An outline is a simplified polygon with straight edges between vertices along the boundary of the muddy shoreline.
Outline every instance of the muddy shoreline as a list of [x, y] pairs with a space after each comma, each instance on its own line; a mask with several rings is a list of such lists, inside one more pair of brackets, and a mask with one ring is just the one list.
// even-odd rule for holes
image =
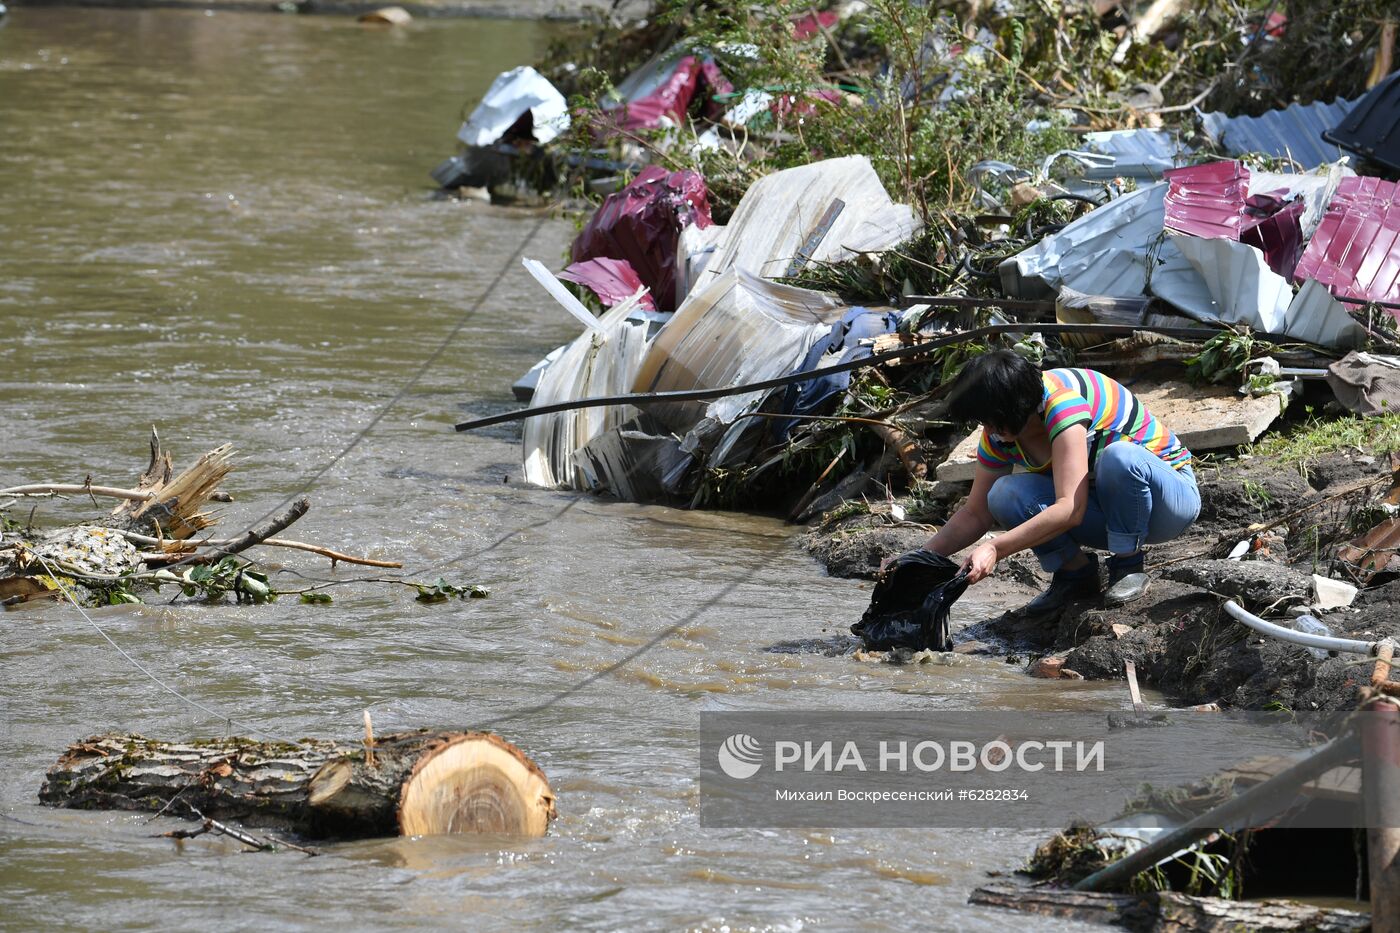
[[[995, 576], [970, 594], [980, 603], [1007, 608], [1002, 614], [972, 623], [953, 635], [961, 650], [987, 651], [1027, 661], [1028, 676], [1041, 657], [1063, 658], [1063, 667], [1089, 680], [1125, 680], [1125, 661], [1134, 662], [1142, 685], [1159, 689], [1179, 707], [1211, 703], [1242, 710], [1330, 710], [1354, 708], [1370, 674], [1370, 660], [1348, 654], [1318, 658], [1302, 647], [1260, 636], [1224, 614], [1225, 598], [1235, 598], [1253, 612], [1284, 622], [1311, 601], [1312, 574], [1344, 578], [1333, 563], [1337, 545], [1352, 537], [1357, 516], [1392, 485], [1388, 452], [1351, 450], [1325, 454], [1303, 466], [1262, 459], [1223, 460], [1197, 469], [1202, 495], [1202, 515], [1183, 538], [1147, 551], [1152, 588], [1140, 603], [1109, 610], [1096, 600], [1073, 603], [1051, 624], [1029, 624], [1014, 611], [1049, 582], [1028, 552], [1000, 562]], [[925, 516], [928, 526], [894, 522], [885, 509], [815, 525], [806, 535], [807, 550], [834, 576], [872, 579], [883, 558], [921, 545], [939, 519]], [[1314, 613], [1336, 636], [1368, 640], [1400, 636], [1400, 580], [1361, 589], [1350, 609]], [[1240, 561], [1226, 558], [1235, 543], [1250, 537], [1249, 526], [1277, 522], [1277, 526], [1256, 534], [1254, 549]]]
[[[410, 2], [364, 2], [360, 0], [291, 0], [292, 9], [272, 0], [20, 0], [8, 4], [12, 10], [45, 7], [73, 7], [115, 9], [191, 9], [236, 12], [288, 12], [336, 15], [355, 15], [389, 6], [398, 6], [418, 18], [481, 18], [577, 22], [599, 14], [607, 14], [614, 4], [603, 0], [414, 0]], [[617, 6], [616, 16], [626, 21], [645, 14], [645, 5], [633, 0], [625, 0]]]

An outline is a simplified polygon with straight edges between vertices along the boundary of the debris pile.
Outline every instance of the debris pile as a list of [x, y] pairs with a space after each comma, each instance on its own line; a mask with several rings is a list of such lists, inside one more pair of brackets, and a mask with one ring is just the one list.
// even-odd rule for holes
[[[326, 589], [342, 581], [333, 581], [280, 591], [269, 581], [269, 571], [242, 555], [253, 548], [280, 548], [312, 553], [330, 560], [333, 568], [340, 563], [381, 568], [402, 568], [399, 561], [349, 555], [315, 544], [277, 537], [309, 511], [310, 501], [303, 497], [233, 538], [215, 539], [203, 534], [219, 522], [209, 503], [233, 501], [220, 487], [234, 467], [232, 448], [226, 445], [213, 449], [177, 475], [170, 455], [153, 428], [150, 443], [150, 462], [134, 488], [97, 485], [89, 477], [82, 483], [35, 483], [0, 489], [0, 605], [7, 609], [38, 599], [68, 599], [94, 606], [142, 603], [153, 594], [174, 592], [173, 599], [190, 598], [256, 604], [271, 603], [280, 595], [298, 595], [303, 603], [331, 603]], [[99, 497], [118, 500], [118, 506], [95, 520], [47, 529], [35, 524], [40, 505], [58, 499], [89, 500], [96, 509]], [[396, 585], [414, 588], [421, 603], [487, 596], [486, 590], [477, 586], [458, 587], [441, 579], [432, 584], [400, 579], [344, 581]]]
[[[523, 456], [529, 482], [692, 506], [761, 507], [805, 520], [850, 500], [913, 493], [912, 523], [936, 518], [971, 474], [969, 440], [942, 419], [940, 388], [965, 358], [995, 346], [1012, 347], [1046, 365], [1086, 365], [1130, 381], [1198, 455], [1254, 442], [1298, 399], [1385, 414], [1400, 383], [1396, 313], [1400, 301], [1396, 184], [1385, 177], [1386, 127], [1400, 84], [1388, 73], [1394, 29], [1335, 37], [1335, 20], [1248, 5], [1229, 11], [1183, 3], [1099, 4], [1049, 18], [1036, 6], [1011, 3], [960, 11], [902, 1], [759, 11], [715, 1], [687, 6], [688, 20], [662, 1], [643, 23], [599, 26], [538, 64], [501, 74], [460, 130], [463, 151], [433, 174], [445, 188], [578, 183], [601, 199], [557, 273], [529, 264], [551, 295], [584, 323], [586, 334], [551, 354], [514, 386], [518, 397], [552, 410], [526, 421]], [[1299, 66], [1324, 36], [1368, 74], [1366, 85]], [[653, 395], [679, 392], [712, 394], [673, 402]], [[573, 402], [606, 397], [617, 403], [567, 409]]]

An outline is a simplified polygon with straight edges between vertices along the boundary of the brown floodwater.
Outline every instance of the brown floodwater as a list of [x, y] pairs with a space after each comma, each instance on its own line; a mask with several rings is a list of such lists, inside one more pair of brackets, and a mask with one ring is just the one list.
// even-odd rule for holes
[[[19, 7], [0, 30], [0, 315], [1, 486], [40, 481], [130, 484], [144, 465], [148, 430], [156, 424], [181, 464], [226, 441], [239, 451], [221, 527], [237, 531], [310, 481], [311, 511], [291, 535], [349, 552], [404, 560], [406, 577], [489, 586], [490, 599], [422, 606], [407, 589], [355, 584], [334, 588], [331, 606], [167, 603], [97, 609], [92, 618], [122, 647], [185, 694], [249, 727], [284, 736], [355, 737], [367, 708], [379, 729], [489, 724], [537, 759], [558, 792], [560, 819], [541, 841], [446, 837], [331, 844], [323, 857], [245, 853], [228, 839], [157, 839], [180, 821], [125, 813], [51, 811], [35, 801], [44, 770], [71, 741], [112, 729], [170, 738], [221, 734], [229, 727], [162, 691], [112, 649], [71, 606], [47, 605], [4, 614], [0, 637], [0, 925], [13, 929], [63, 926], [296, 929], [367, 927], [807, 929], [1053, 929], [1067, 924], [968, 907], [966, 895], [990, 871], [1016, 867], [1042, 833], [938, 830], [711, 830], [698, 825], [698, 715], [705, 710], [1107, 709], [1125, 706], [1121, 687], [1031, 680], [997, 659], [967, 657], [950, 666], [893, 667], [822, 654], [820, 646], [861, 614], [870, 594], [864, 583], [826, 578], [777, 519], [622, 504], [522, 485], [517, 428], [456, 436], [453, 421], [510, 407], [510, 380], [578, 329], [511, 259], [518, 250], [557, 266], [572, 227], [532, 211], [432, 200], [426, 171], [451, 151], [462, 108], [501, 70], [536, 58], [548, 36], [543, 25], [473, 20], [419, 21], [404, 30], [365, 29], [346, 18], [165, 10], [117, 11]], [[364, 574], [297, 552], [271, 552], [283, 590], [305, 575], [349, 580]], [[94, 514], [89, 501], [41, 502], [34, 521], [49, 525]], [[956, 608], [955, 623], [977, 618], [976, 591]], [[324, 470], [369, 425], [363, 440]]]

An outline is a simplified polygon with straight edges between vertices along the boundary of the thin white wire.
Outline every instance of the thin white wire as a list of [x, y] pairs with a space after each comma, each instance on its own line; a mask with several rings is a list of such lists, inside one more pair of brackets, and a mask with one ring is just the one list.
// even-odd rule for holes
[[200, 710], [214, 718], [224, 721], [231, 730], [235, 726], [242, 730], [276, 741], [283, 742], [305, 748], [303, 743], [289, 740], [249, 725], [233, 718], [185, 695], [155, 674], [113, 640], [92, 618], [75, 598], [59, 573], [43, 556], [36, 553], [35, 555], [66, 598], [97, 633], [126, 660], [160, 687], [190, 706]]
[[[398, 403], [440, 357], [503, 279], [515, 261], [525, 250], [548, 218], [543, 215], [487, 287], [436, 348], [417, 368], [414, 373], [371, 419], [339, 452], [304, 481], [298, 489], [249, 525], [245, 533], [305, 492], [364, 440], [393, 407]], [[160, 687], [187, 704], [227, 723], [230, 729], [236, 725], [254, 734], [305, 748], [305, 744], [285, 739], [247, 725], [188, 697], [160, 678], [117, 644], [86, 612], [58, 576], [51, 565], [42, 556], [36, 555], [59, 586], [64, 595], [95, 631], [125, 659]], [[188, 563], [191, 557], [167, 566], [167, 570]]]

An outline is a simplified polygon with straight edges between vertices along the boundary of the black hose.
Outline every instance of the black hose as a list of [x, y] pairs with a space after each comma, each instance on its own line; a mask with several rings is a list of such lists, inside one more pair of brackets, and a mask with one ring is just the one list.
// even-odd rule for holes
[[960, 267], [975, 277], [986, 280], [997, 279], [1000, 274], [995, 269], [989, 272], [978, 269], [972, 263], [972, 251], [965, 253], [960, 263]]
[[1005, 332], [1033, 331], [1050, 334], [1079, 333], [1126, 336], [1139, 331], [1147, 331], [1185, 339], [1208, 339], [1218, 334], [1220, 330], [1203, 327], [1170, 327], [1118, 324], [1043, 324], [1019, 322], [1015, 323], [990, 325], [933, 339], [923, 343], [902, 347], [867, 357], [751, 383], [714, 389], [682, 390], [630, 394], [573, 400], [517, 410], [455, 424], [455, 431], [462, 432], [558, 412], [615, 405], [638, 405], [670, 402], [705, 401], [761, 390], [776, 388], [814, 378], [876, 365], [892, 360], [921, 355], [942, 347]]

